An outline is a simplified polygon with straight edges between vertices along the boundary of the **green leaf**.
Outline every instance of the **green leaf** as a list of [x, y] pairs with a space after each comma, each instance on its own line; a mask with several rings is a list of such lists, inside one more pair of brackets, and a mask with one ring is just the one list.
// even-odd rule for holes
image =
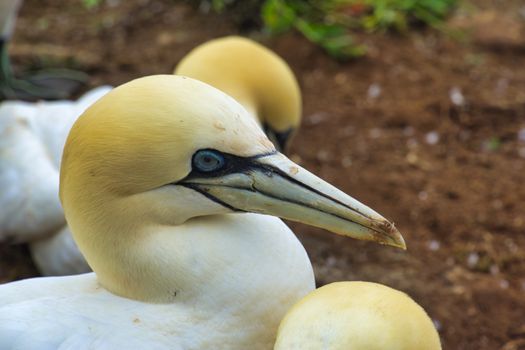
[[352, 37], [348, 35], [344, 27], [332, 24], [314, 23], [310, 23], [303, 20], [297, 20], [296, 27], [306, 38], [322, 47], [329, 55], [338, 59], [345, 59], [357, 57], [364, 55], [366, 51], [364, 47], [359, 45], [356, 45]]
[[292, 28], [297, 17], [295, 12], [293, 8], [287, 5], [285, 1], [281, 0], [268, 0], [263, 4], [261, 12], [264, 25], [266, 29], [270, 32], [275, 34], [284, 32]]

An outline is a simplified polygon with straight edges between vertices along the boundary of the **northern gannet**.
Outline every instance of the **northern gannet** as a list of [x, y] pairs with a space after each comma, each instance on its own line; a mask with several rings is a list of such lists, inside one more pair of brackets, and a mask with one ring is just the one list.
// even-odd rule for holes
[[[0, 193], [0, 206], [5, 209], [0, 214], [0, 241], [10, 241], [30, 244], [31, 254], [38, 269], [45, 276], [70, 275], [89, 271], [89, 267], [70, 236], [58, 198], [58, 172], [62, 148], [70, 127], [79, 115], [94, 101], [109, 91], [112, 87], [104, 86], [92, 90], [76, 102], [67, 101], [29, 103], [17, 101], [11, 101], [0, 104], [0, 186], [11, 189]], [[178, 74], [198, 79], [222, 90], [242, 103], [258, 121], [274, 144], [284, 150], [300, 122], [301, 106], [301, 96], [297, 82], [291, 70], [284, 61], [271, 51], [251, 40], [239, 37], [227, 37], [209, 41], [197, 47], [182, 59], [176, 70]]]
[[252, 40], [236, 36], [230, 36], [208, 41], [196, 47], [181, 60], [175, 70], [175, 74], [187, 76], [207, 83], [217, 88], [231, 96], [243, 105], [263, 128], [270, 140], [281, 150], [286, 150], [291, 138], [301, 122], [301, 95], [298, 83], [292, 71], [285, 61], [269, 49]]
[[379, 214], [300, 167], [278, 152], [246, 110], [233, 99], [215, 88], [194, 79], [171, 75], [162, 75], [137, 79], [114, 89], [91, 106], [75, 123], [68, 136], [61, 165], [60, 196], [66, 217], [78, 246], [95, 272], [76, 276], [37, 278], [0, 285], [0, 349], [6, 349], [269, 349], [273, 346], [279, 322], [290, 307], [314, 288], [313, 270], [304, 248], [286, 225], [273, 215], [321, 227], [342, 235], [404, 248], [404, 241], [395, 227]]
[[421, 306], [404, 293], [380, 284], [368, 282], [337, 282], [322, 287], [312, 292], [293, 306], [283, 319], [280, 325], [274, 350], [317, 350], [321, 349], [332, 350], [441, 350], [440, 339], [432, 321]]
[[64, 144], [71, 127], [79, 115], [96, 100], [112, 89], [104, 85], [89, 92], [76, 101], [44, 101], [33, 103], [18, 101], [5, 101], [0, 104], [0, 187], [0, 242], [29, 243], [31, 254], [36, 265], [43, 275], [64, 275], [87, 272], [89, 268], [70, 235], [58, 197], [60, 161]]

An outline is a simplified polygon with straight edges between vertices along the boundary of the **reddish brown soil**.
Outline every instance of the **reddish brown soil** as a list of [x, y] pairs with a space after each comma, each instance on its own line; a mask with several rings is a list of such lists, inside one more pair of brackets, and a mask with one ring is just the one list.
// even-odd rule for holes
[[[299, 78], [304, 94], [304, 122], [291, 150], [293, 159], [395, 221], [409, 245], [406, 252], [340, 237], [303, 225], [291, 224], [309, 251], [320, 284], [341, 280], [365, 280], [382, 282], [407, 292], [425, 308], [436, 322], [446, 349], [525, 349], [525, 188], [523, 184], [525, 168], [525, 141], [519, 141], [518, 132], [525, 129], [525, 53], [523, 20], [518, 17], [520, 1], [497, 2], [483, 1], [476, 10], [466, 5], [467, 16], [456, 15], [450, 22], [463, 33], [462, 40], [431, 30], [400, 35], [367, 35], [360, 38], [370, 46], [368, 57], [344, 64], [335, 62], [298, 35], [291, 34], [275, 39], [260, 39], [288, 61]], [[78, 2], [26, 0], [21, 12], [12, 48], [17, 69], [46, 64], [68, 65], [85, 70], [93, 77], [89, 85], [119, 84], [142, 75], [171, 72], [176, 62], [194, 46], [211, 38], [237, 32], [224, 17], [196, 12], [188, 6], [167, 1], [114, 1], [115, 5], [87, 11]], [[0, 246], [0, 282], [35, 275], [26, 249], [5, 246]], [[453, 104], [451, 95], [464, 102]]]

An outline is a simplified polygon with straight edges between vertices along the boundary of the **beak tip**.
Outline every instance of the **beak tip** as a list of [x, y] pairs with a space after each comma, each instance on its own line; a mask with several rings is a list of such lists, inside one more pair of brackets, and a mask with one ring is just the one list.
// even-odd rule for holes
[[394, 235], [393, 236], [393, 246], [394, 246], [401, 249], [406, 251], [407, 249], [406, 243], [400, 232], [396, 229], [396, 231]]
[[395, 247], [399, 248], [406, 251], [407, 249], [407, 247], [404, 239], [401, 234], [397, 230], [397, 237], [395, 237]]
[[403, 250], [407, 250], [407, 247], [405, 241], [403, 237], [399, 231], [395, 226], [393, 223], [386, 221], [384, 223], [384, 232], [386, 232], [389, 238], [387, 242], [384, 242], [388, 245], [390, 245], [399, 248]]

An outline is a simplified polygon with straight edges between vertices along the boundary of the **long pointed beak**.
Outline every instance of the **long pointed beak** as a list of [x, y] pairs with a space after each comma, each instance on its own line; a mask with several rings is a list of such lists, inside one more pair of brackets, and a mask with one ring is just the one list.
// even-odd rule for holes
[[280, 153], [248, 158], [238, 158], [234, 169], [217, 176], [190, 176], [179, 184], [193, 189], [233, 210], [251, 212], [272, 215], [326, 229], [338, 234], [406, 249], [405, 243], [400, 233], [393, 224], [370, 208], [351, 197], [294, 163]]

